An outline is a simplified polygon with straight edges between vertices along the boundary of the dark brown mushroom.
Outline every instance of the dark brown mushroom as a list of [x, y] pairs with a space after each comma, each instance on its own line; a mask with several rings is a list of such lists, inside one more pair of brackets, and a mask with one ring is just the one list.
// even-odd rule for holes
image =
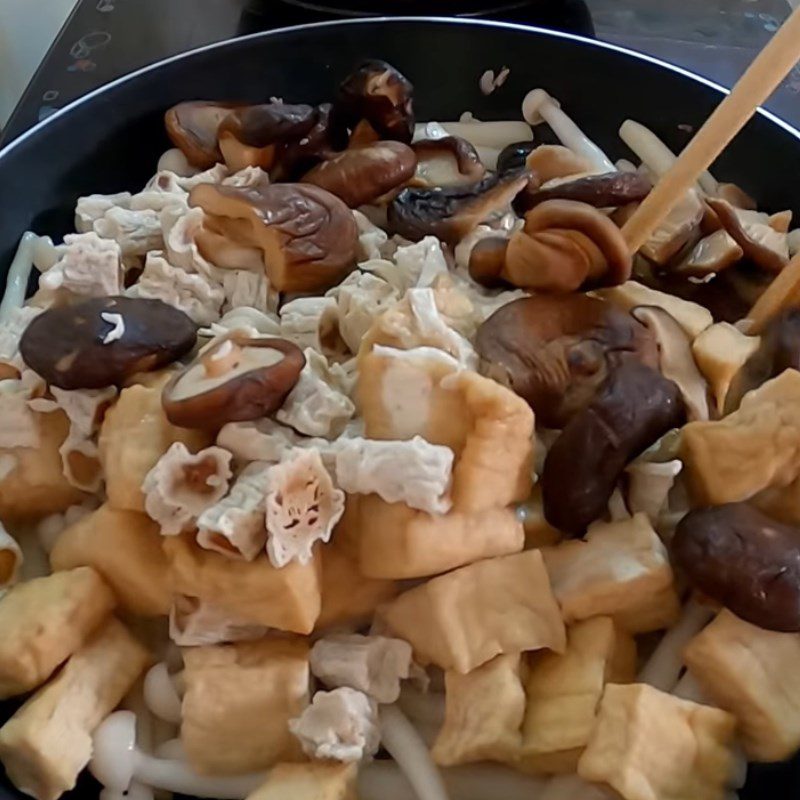
[[70, 305], [48, 309], [33, 320], [24, 332], [20, 342], [20, 352], [25, 363], [51, 385], [68, 390], [102, 388], [121, 384], [135, 373], [156, 370], [173, 362], [191, 350], [196, 342], [196, 326], [185, 313], [159, 300], [119, 297], [103, 297], [90, 299]]
[[797, 528], [777, 521], [745, 503], [732, 503], [715, 507], [693, 510], [679, 522], [671, 544], [671, 553], [674, 561], [684, 572], [693, 587], [726, 607], [740, 618], [763, 629], [782, 632], [800, 632], [800, 532]]
[[352, 212], [338, 197], [312, 184], [272, 184], [262, 181], [249, 188], [207, 184], [197, 185], [190, 193], [190, 205], [200, 207], [206, 212], [205, 226], [197, 235], [197, 244], [204, 257], [222, 268], [241, 268], [243, 254], [233, 250], [232, 262], [225, 261], [231, 246], [259, 254], [271, 286], [280, 292], [312, 292], [327, 289], [342, 280], [355, 266], [358, 232]]
[[683, 421], [683, 409], [678, 387], [655, 370], [634, 359], [626, 359], [605, 381], [587, 408], [572, 417], [547, 454], [541, 478], [544, 513], [548, 522], [559, 530], [574, 536], [582, 536], [588, 525], [604, 516], [611, 496], [626, 465], [670, 429], [680, 426]]
[[485, 168], [474, 146], [462, 137], [448, 136], [440, 139], [427, 139], [416, 142], [412, 146], [417, 159], [416, 170], [410, 185], [421, 187], [447, 187], [473, 184], [484, 177]]
[[490, 288], [500, 286], [504, 283], [500, 277], [505, 261], [509, 238], [498, 236], [488, 236], [475, 243], [469, 255], [468, 270], [470, 275], [477, 283]]
[[640, 173], [614, 172], [597, 175], [591, 175], [573, 179], [560, 179], [558, 183], [553, 182], [547, 186], [522, 192], [515, 202], [515, 210], [522, 214], [543, 202], [555, 199], [572, 200], [585, 203], [597, 208], [619, 207], [644, 199], [652, 188], [650, 181]]
[[364, 119], [382, 139], [391, 139], [407, 143], [411, 142], [414, 129], [413, 86], [399, 71], [384, 61], [370, 60], [363, 63], [341, 83], [338, 89], [333, 111], [337, 127], [353, 130]]
[[481, 371], [512, 389], [527, 401], [536, 414], [537, 423], [549, 428], [562, 428], [574, 415], [588, 406], [601, 384], [625, 359], [633, 358], [652, 367], [658, 366], [658, 351], [655, 341], [646, 328], [628, 313], [609, 303], [580, 294], [563, 295], [538, 295], [514, 301], [500, 308], [480, 326], [476, 339], [476, 348], [481, 358]]
[[534, 141], [530, 140], [511, 143], [503, 148], [497, 158], [496, 171], [501, 174], [517, 171], [527, 167], [526, 161], [531, 152], [536, 146]]
[[332, 138], [331, 123], [331, 103], [318, 105], [314, 110], [314, 124], [303, 137], [284, 140], [277, 145], [273, 165], [270, 170], [270, 177], [275, 181], [295, 181], [321, 161], [334, 155], [335, 150]]
[[386, 193], [405, 183], [414, 173], [416, 158], [414, 151], [407, 145], [394, 141], [382, 141], [366, 146], [345, 150], [332, 158], [317, 165], [302, 178], [302, 182], [319, 186], [340, 198], [352, 209], [374, 201]]
[[206, 101], [193, 101], [176, 104], [165, 113], [165, 123], [166, 131], [173, 144], [183, 152], [190, 164], [200, 169], [208, 169], [218, 162], [222, 161], [222, 155], [219, 148], [217, 132], [221, 123], [233, 109], [239, 107], [234, 104], [215, 103]]
[[399, 193], [388, 208], [388, 222], [395, 232], [413, 241], [418, 241], [428, 235], [432, 235], [453, 246], [483, 221], [508, 209], [512, 200], [527, 183], [530, 173], [524, 171], [500, 176], [493, 174], [473, 185], [444, 188], [406, 188]]

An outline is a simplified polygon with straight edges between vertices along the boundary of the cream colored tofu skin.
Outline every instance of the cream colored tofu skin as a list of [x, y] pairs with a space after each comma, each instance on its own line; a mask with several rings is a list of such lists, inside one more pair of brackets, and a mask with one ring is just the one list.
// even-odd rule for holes
[[270, 772], [266, 783], [248, 796], [245, 800], [358, 800], [356, 792], [357, 764], [352, 764], [315, 762], [307, 764], [278, 764]]
[[663, 629], [675, 621], [679, 613], [679, 601], [673, 584], [674, 580], [666, 549], [645, 515], [640, 513], [628, 519], [611, 523], [597, 523], [590, 528], [585, 540], [574, 540], [541, 549], [553, 589], [567, 624], [600, 615], [613, 617], [619, 627], [631, 633], [641, 633]]
[[158, 525], [143, 513], [113, 509], [106, 504], [69, 527], [60, 534], [50, 554], [52, 570], [61, 571], [84, 565], [93, 567], [105, 580], [114, 592], [121, 607], [130, 613], [149, 617], [169, 614], [172, 594], [168, 579], [168, 562], [161, 545], [161, 537]]
[[71, 655], [81, 647], [89, 637], [110, 614], [115, 604], [113, 593], [95, 570], [85, 566], [18, 584], [0, 600], [0, 629], [3, 633], [0, 643], [0, 697], [5, 698], [26, 692], [39, 686]]
[[592, 733], [600, 700], [607, 683], [627, 683], [633, 681], [636, 671], [636, 645], [632, 637], [618, 628], [610, 617], [596, 617], [570, 625], [567, 631], [567, 648], [564, 654], [544, 652], [531, 654], [525, 689], [527, 700], [522, 731], [522, 740], [516, 767], [536, 773], [575, 773], [580, 756]]
[[183, 698], [181, 736], [189, 763], [202, 775], [231, 775], [262, 770], [282, 761], [304, 761], [300, 745], [288, 729], [288, 720], [300, 715], [309, 703], [309, 685], [308, 644], [304, 640], [265, 639], [258, 641], [183, 649], [186, 691]]
[[92, 750], [91, 733], [119, 703], [150, 662], [149, 654], [118, 620], [111, 619], [79, 650], [69, 660], [62, 671], [28, 700], [0, 730], [0, 757], [12, 782], [22, 791], [40, 800], [55, 800], [64, 792], [74, 788], [80, 771], [89, 763]]
[[736, 722], [733, 716], [722, 710], [682, 700], [643, 684], [608, 684], [600, 704], [596, 726], [578, 765], [578, 775], [588, 782], [607, 783], [626, 800], [723, 800], [734, 771], [735, 758], [732, 753]]
[[771, 762], [789, 758], [800, 746], [800, 639], [797, 634], [766, 631], [740, 619], [724, 609], [705, 629], [691, 640], [684, 652], [685, 663], [714, 704], [729, 711], [736, 717], [739, 737], [749, 760]]
[[399, 637], [408, 641], [421, 661], [462, 673], [469, 672], [497, 655], [546, 648], [562, 653], [566, 643], [565, 631], [558, 605], [553, 595], [540, 551], [533, 550], [513, 555], [484, 560], [435, 578], [404, 593], [385, 607], [383, 617], [389, 628]]

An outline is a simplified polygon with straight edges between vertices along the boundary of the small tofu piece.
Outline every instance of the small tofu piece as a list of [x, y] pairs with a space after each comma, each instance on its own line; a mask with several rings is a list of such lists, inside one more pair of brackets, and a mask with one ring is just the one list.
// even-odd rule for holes
[[526, 771], [552, 773], [572, 773], [576, 771], [578, 760], [592, 733], [600, 700], [606, 683], [627, 683], [633, 681], [636, 673], [636, 644], [631, 636], [617, 628], [610, 617], [596, 617], [577, 623], [567, 629], [567, 648], [565, 654], [543, 653], [532, 654], [528, 676], [525, 685], [527, 700], [519, 758], [516, 765]]
[[79, 650], [72, 656], [63, 669], [53, 680], [34, 694], [0, 729], [0, 757], [11, 780], [18, 789], [40, 800], [55, 800], [64, 792], [74, 788], [79, 774], [91, 759], [93, 731], [118, 704], [151, 662], [150, 655], [119, 621], [112, 618]]
[[626, 800], [721, 800], [726, 796], [726, 788], [734, 773], [735, 758], [732, 752], [736, 723], [735, 718], [726, 711], [680, 699], [643, 684], [609, 685], [605, 689], [592, 736], [578, 764], [578, 776], [589, 782], [607, 783]]
[[168, 615], [171, 603], [172, 593], [168, 580], [168, 562], [161, 545], [159, 526], [146, 515], [138, 512], [113, 509], [106, 504], [67, 528], [60, 534], [50, 554], [51, 566], [56, 572], [80, 566], [91, 566], [102, 576], [114, 592], [121, 607], [131, 613], [147, 617]]
[[310, 562], [304, 565], [294, 561], [281, 568], [274, 568], [265, 554], [251, 562], [239, 561], [199, 547], [190, 533], [178, 536], [165, 538], [162, 543], [169, 562], [169, 580], [174, 593], [205, 600], [231, 613], [238, 623], [258, 624], [294, 633], [307, 634], [313, 630], [321, 609], [321, 567], [318, 549]]
[[183, 650], [186, 691], [183, 698], [181, 736], [189, 763], [202, 775], [231, 775], [265, 769], [279, 762], [303, 761], [301, 747], [288, 728], [289, 720], [301, 714], [309, 702], [308, 643], [295, 639], [264, 639], [259, 641], [188, 648]]
[[788, 759], [800, 746], [800, 638], [795, 633], [782, 633], [764, 630], [740, 619], [727, 610], [722, 610], [712, 622], [689, 642], [684, 652], [684, 660], [692, 674], [712, 701], [735, 716], [738, 724], [738, 733], [749, 760], [770, 762]]
[[66, 659], [80, 648], [110, 614], [115, 604], [112, 592], [96, 571], [88, 567], [79, 568], [36, 579], [16, 585], [0, 600], [0, 630], [4, 633], [0, 642], [0, 699], [24, 693], [41, 685]]
[[431, 750], [432, 757], [437, 764], [445, 767], [488, 760], [493, 761], [512, 761], [520, 748], [520, 727], [525, 711], [525, 694], [520, 677], [521, 654], [500, 655], [465, 675], [449, 670], [445, 674], [445, 721]]
[[437, 577], [400, 595], [382, 610], [382, 618], [394, 633], [411, 644], [419, 660], [462, 673], [467, 673], [499, 654], [546, 648], [559, 652], [564, 652], [566, 641], [564, 625], [545, 570], [541, 551], [533, 550], [517, 554], [480, 561]]
[[358, 766], [353, 763], [348, 764], [331, 762], [315, 762], [306, 764], [279, 764], [273, 767], [265, 784], [248, 796], [245, 800], [357, 800], [356, 785]]
[[621, 629], [636, 634], [662, 629], [673, 623], [679, 615], [680, 605], [674, 586], [674, 580], [666, 549], [644, 513], [639, 513], [628, 519], [610, 523], [598, 523], [591, 526], [585, 540], [573, 540], [541, 549], [554, 592], [567, 624], [597, 616], [611, 616]]

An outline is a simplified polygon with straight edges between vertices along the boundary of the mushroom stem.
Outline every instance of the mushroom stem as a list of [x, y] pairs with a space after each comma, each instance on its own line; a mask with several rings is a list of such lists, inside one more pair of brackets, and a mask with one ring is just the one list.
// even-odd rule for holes
[[206, 378], [213, 378], [220, 377], [229, 373], [237, 367], [241, 360], [243, 352], [242, 348], [229, 339], [218, 348], [213, 349], [200, 359], [205, 371]]
[[181, 700], [174, 683], [167, 670], [167, 666], [163, 661], [152, 667], [145, 676], [143, 687], [145, 705], [151, 713], [161, 720], [177, 725], [181, 724]]
[[676, 685], [672, 693], [676, 697], [699, 704], [711, 705], [707, 694], [702, 688], [692, 673], [687, 669]]
[[596, 144], [590, 140], [576, 124], [561, 109], [558, 103], [543, 89], [533, 89], [525, 98], [522, 105], [523, 117], [529, 124], [534, 125], [542, 119], [547, 122], [561, 142], [575, 153], [589, 161], [598, 172], [616, 172], [616, 166]]
[[23, 305], [30, 276], [33, 268], [35, 247], [40, 237], [28, 230], [22, 236], [17, 250], [7, 273], [6, 288], [0, 304], [0, 322], [8, 318], [11, 312]]

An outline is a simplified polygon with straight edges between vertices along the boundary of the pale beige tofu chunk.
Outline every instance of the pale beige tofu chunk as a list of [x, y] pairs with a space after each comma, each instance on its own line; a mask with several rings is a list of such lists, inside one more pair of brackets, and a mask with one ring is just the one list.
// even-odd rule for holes
[[295, 639], [265, 639], [258, 641], [183, 649], [186, 692], [183, 698], [181, 736], [189, 763], [203, 775], [227, 775], [262, 770], [282, 761], [305, 761], [299, 743], [288, 729], [288, 721], [300, 715], [309, 703], [309, 684], [308, 643]]
[[434, 761], [441, 766], [451, 766], [487, 760], [494, 761], [513, 760], [520, 747], [520, 728], [525, 710], [525, 694], [521, 680], [521, 654], [502, 654], [465, 675], [449, 670], [445, 674], [445, 721], [430, 751]]
[[746, 500], [768, 487], [784, 488], [800, 476], [800, 448], [796, 445], [800, 437], [800, 372], [788, 368], [780, 375], [745, 395], [738, 410], [717, 421], [691, 422], [682, 429], [680, 455], [684, 463], [684, 471], [692, 497], [698, 505], [715, 505]]
[[724, 609], [708, 626], [691, 640], [684, 651], [684, 659], [692, 674], [715, 704], [731, 712], [737, 719], [739, 736], [749, 760], [771, 762], [789, 758], [800, 746], [800, 635], [764, 630], [740, 619]]
[[383, 609], [381, 617], [394, 633], [411, 644], [419, 660], [462, 673], [469, 672], [497, 655], [546, 648], [562, 653], [566, 644], [564, 624], [548, 578], [540, 551], [532, 551], [480, 561], [435, 578], [402, 594]]
[[40, 800], [55, 800], [64, 792], [74, 788], [79, 774], [92, 757], [92, 732], [118, 704], [150, 663], [150, 655], [117, 619], [111, 619], [79, 650], [73, 655], [59, 674], [29, 699], [0, 730], [0, 757], [12, 782], [22, 791]]
[[306, 764], [278, 764], [270, 772], [267, 781], [258, 789], [249, 795], [245, 800], [357, 800], [356, 785], [358, 767], [355, 763], [315, 762]]
[[78, 566], [91, 566], [102, 576], [114, 592], [121, 607], [131, 613], [143, 616], [167, 615], [170, 609], [172, 594], [168, 579], [168, 563], [162, 547], [159, 526], [143, 513], [113, 509], [106, 504], [67, 528], [60, 535], [50, 554], [51, 567], [56, 571], [71, 569]]
[[161, 382], [152, 385], [134, 385], [122, 390], [116, 403], [105, 415], [99, 438], [100, 458], [104, 471], [108, 504], [114, 508], [144, 512], [144, 497], [141, 487], [146, 475], [174, 442], [183, 442], [192, 453], [211, 443], [207, 433], [171, 426], [164, 413], [161, 402]]
[[78, 650], [110, 614], [115, 604], [114, 595], [96, 571], [87, 567], [80, 567], [73, 570], [27, 581], [12, 588], [0, 601], [0, 629], [3, 633], [0, 643], [0, 697], [5, 698], [26, 692], [39, 686], [71, 655]]
[[666, 549], [644, 513], [639, 513], [628, 519], [610, 523], [597, 523], [590, 528], [585, 540], [574, 540], [541, 549], [553, 589], [567, 624], [597, 616], [611, 616], [622, 629], [632, 633], [642, 633], [665, 628], [678, 618], [680, 606], [674, 587], [674, 580]]
[[68, 482], [64, 474], [62, 460], [59, 451], [69, 432], [70, 424], [64, 412], [60, 411], [35, 415], [39, 431], [39, 443], [37, 447], [25, 448], [0, 448], [0, 456], [9, 456], [14, 459], [14, 465], [10, 472], [0, 480], [0, 517], [4, 522], [36, 519], [66, 510], [69, 506], [81, 503], [87, 496]]
[[525, 689], [527, 700], [522, 732], [522, 738], [517, 767], [536, 773], [572, 773], [576, 771], [578, 760], [589, 739], [595, 723], [598, 706], [606, 683], [627, 683], [633, 681], [636, 671], [636, 646], [632, 637], [618, 628], [610, 617], [596, 617], [573, 624], [567, 630], [567, 650], [562, 654], [544, 652], [531, 655]]
[[173, 592], [206, 601], [228, 612], [239, 623], [252, 623], [295, 633], [309, 634], [313, 629], [321, 610], [321, 568], [318, 548], [313, 559], [304, 565], [295, 560], [281, 568], [274, 568], [265, 554], [250, 562], [236, 560], [199, 547], [190, 534], [164, 538], [162, 545], [169, 561], [169, 579]]
[[588, 782], [607, 783], [626, 800], [722, 800], [726, 796], [727, 786], [734, 774], [735, 758], [732, 752], [736, 723], [734, 717], [726, 711], [676, 698], [644, 684], [608, 684], [600, 704], [596, 726], [578, 765], [578, 775]]

